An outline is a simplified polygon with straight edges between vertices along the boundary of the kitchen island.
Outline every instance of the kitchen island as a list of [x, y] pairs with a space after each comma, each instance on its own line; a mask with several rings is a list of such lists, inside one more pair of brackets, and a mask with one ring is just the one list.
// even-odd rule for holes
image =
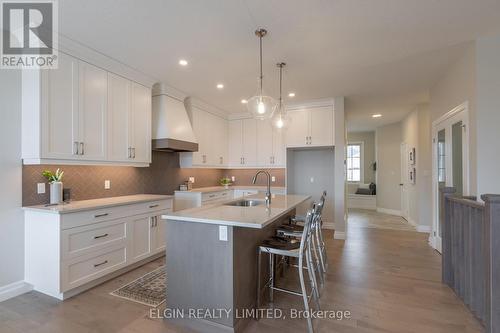
[[[241, 199], [179, 211], [161, 216], [166, 222], [166, 259], [167, 281], [166, 304], [168, 320], [194, 330], [206, 332], [238, 332], [244, 328], [249, 319], [248, 313], [254, 310], [257, 292], [257, 247], [265, 239], [273, 235], [276, 227], [286, 222], [289, 216], [294, 214], [296, 207], [311, 198], [309, 196], [295, 195], [273, 195], [269, 207], [264, 203], [264, 195], [258, 194]], [[263, 267], [269, 266], [263, 261]], [[255, 206], [240, 206], [247, 204]]]

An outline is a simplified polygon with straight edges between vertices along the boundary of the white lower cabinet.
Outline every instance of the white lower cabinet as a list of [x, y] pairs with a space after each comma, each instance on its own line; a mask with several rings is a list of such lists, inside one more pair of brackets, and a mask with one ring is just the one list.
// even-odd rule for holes
[[34, 286], [35, 290], [60, 299], [65, 299], [85, 290], [111, 277], [114, 272], [157, 257], [165, 250], [165, 223], [160, 216], [173, 210], [173, 199], [131, 204], [127, 205], [61, 214], [50, 212], [29, 210], [25, 210], [25, 280]]

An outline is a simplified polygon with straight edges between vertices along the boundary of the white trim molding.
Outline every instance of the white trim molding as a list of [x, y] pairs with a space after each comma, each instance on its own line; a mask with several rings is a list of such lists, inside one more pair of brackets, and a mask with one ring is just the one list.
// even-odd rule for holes
[[346, 238], [346, 232], [344, 231], [335, 231], [334, 234], [334, 239], [341, 240], [345, 240]]
[[401, 218], [402, 214], [400, 210], [398, 210], [389, 209], [385, 208], [377, 207], [376, 211], [380, 213], [391, 215], [398, 216], [400, 216]]
[[423, 225], [417, 225], [416, 228], [417, 232], [424, 233], [431, 233], [432, 228], [431, 226]]
[[323, 222], [322, 226], [324, 230], [325, 229], [330, 230], [335, 230], [335, 223], [333, 222]]
[[30, 284], [23, 281], [19, 281], [0, 287], [0, 302], [2, 302], [8, 299], [15, 297], [33, 290], [33, 286]]

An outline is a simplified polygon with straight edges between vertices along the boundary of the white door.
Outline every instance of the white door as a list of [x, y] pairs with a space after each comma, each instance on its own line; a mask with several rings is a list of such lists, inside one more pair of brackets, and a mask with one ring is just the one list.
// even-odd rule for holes
[[106, 148], [107, 137], [106, 139], [107, 109], [107, 72], [97, 67], [81, 61], [79, 63], [79, 116], [80, 158], [88, 160], [106, 160]]
[[458, 196], [465, 196], [469, 195], [469, 182], [468, 163], [469, 159], [468, 112], [468, 107], [466, 102], [450, 112], [433, 124], [433, 221], [433, 231], [432, 235], [434, 248], [440, 252], [442, 247], [442, 232], [443, 222], [440, 217], [440, 188], [447, 187], [454, 187]]
[[333, 110], [331, 106], [324, 107], [319, 107], [310, 109], [310, 145], [315, 146], [333, 146], [334, 142], [333, 138], [334, 128]]
[[243, 119], [243, 162], [244, 166], [249, 167], [257, 165], [257, 124], [255, 119]]
[[129, 121], [131, 110], [131, 82], [123, 77], [108, 73], [108, 160], [115, 161], [128, 161], [132, 158], [131, 151], [131, 138], [129, 134], [129, 128], [131, 125]]
[[130, 258], [132, 262], [138, 261], [147, 257], [151, 254], [152, 249], [151, 238], [152, 240], [153, 222], [153, 217], [136, 217], [130, 222], [131, 228], [130, 232], [132, 236], [131, 240], [132, 242], [131, 249]]
[[42, 143], [43, 158], [67, 159], [75, 159], [79, 158], [77, 151], [79, 143], [78, 132], [78, 111], [79, 107], [78, 102], [78, 60], [63, 53], [59, 53], [59, 68], [46, 71], [42, 71], [42, 86], [45, 91], [42, 92], [42, 106], [43, 114], [42, 118], [43, 144]]
[[306, 146], [307, 142], [307, 138], [309, 135], [309, 110], [295, 110], [289, 111], [290, 123], [288, 128], [286, 131], [286, 147], [302, 147]]
[[152, 100], [151, 89], [136, 83], [132, 83], [132, 102], [130, 126], [130, 131], [133, 139], [132, 148], [132, 157], [134, 162], [151, 163], [151, 124], [152, 110], [151, 106]]
[[260, 166], [268, 167], [273, 165], [273, 130], [272, 125], [270, 121], [262, 120], [257, 121], [257, 165]]
[[409, 171], [408, 150], [408, 146], [406, 143], [402, 143], [401, 146], [400, 158], [401, 160], [401, 177], [400, 184], [401, 198], [401, 210], [402, 216], [405, 220], [409, 221], [409, 197], [408, 192], [409, 182], [408, 175]]
[[243, 124], [242, 120], [231, 120], [228, 124], [229, 157], [229, 166], [240, 167], [243, 165]]

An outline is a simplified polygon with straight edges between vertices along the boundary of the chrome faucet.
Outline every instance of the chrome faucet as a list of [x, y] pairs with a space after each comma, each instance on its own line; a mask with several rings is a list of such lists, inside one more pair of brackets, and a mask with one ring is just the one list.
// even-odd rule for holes
[[265, 199], [266, 205], [269, 206], [271, 202], [271, 193], [270, 188], [271, 180], [271, 176], [268, 171], [261, 170], [257, 172], [253, 178], [252, 183], [255, 184], [258, 176], [259, 174], [264, 173], [267, 177], [267, 189]]

